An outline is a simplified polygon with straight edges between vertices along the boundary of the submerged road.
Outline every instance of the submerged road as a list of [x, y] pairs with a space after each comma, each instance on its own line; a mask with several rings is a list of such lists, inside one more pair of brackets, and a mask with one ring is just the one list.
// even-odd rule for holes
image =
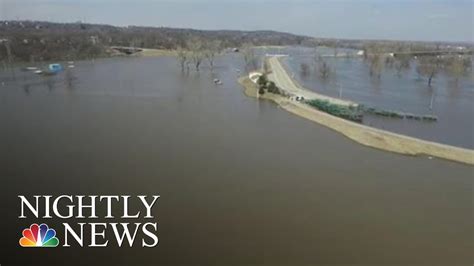
[[275, 82], [276, 86], [293, 96], [303, 97], [307, 100], [316, 99], [329, 101], [330, 103], [348, 106], [350, 105], [357, 106], [357, 103], [328, 96], [322, 95], [312, 91], [306, 89], [301, 87], [295, 83], [288, 73], [279, 60], [277, 56], [271, 56], [268, 61], [273, 72], [269, 74], [268, 77], [271, 81]]

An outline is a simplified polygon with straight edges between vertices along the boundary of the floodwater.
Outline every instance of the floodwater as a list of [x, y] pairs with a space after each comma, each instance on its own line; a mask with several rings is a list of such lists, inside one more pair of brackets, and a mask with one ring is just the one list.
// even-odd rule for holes
[[[241, 60], [235, 53], [218, 59], [214, 75], [206, 68], [197, 73], [182, 74], [173, 58], [125, 58], [78, 62], [76, 68], [52, 77], [40, 77], [30, 73], [6, 71], [0, 73], [0, 130], [1, 222], [0, 263], [5, 265], [25, 263], [72, 264], [164, 264], [264, 264], [379, 265], [473, 265], [473, 167], [442, 160], [404, 156], [364, 147], [324, 127], [287, 113], [270, 102], [259, 102], [244, 95], [237, 82], [237, 69], [243, 69]], [[89, 248], [23, 249], [18, 246], [21, 230], [33, 222], [45, 222], [32, 219], [20, 220], [18, 195], [58, 195], [62, 194], [79, 195], [162, 195], [154, 210], [158, 223], [159, 246], [150, 250], [138, 247], [118, 249], [111, 241], [108, 248]], [[63, 220], [52, 219], [47, 221], [52, 228], [61, 228]], [[224, 81], [222, 86], [214, 85], [212, 80], [217, 77]], [[58, 229], [59, 241], [64, 238]]]
[[[420, 78], [416, 71], [415, 59], [411, 63], [410, 68], [399, 72], [393, 68], [384, 65], [380, 80], [370, 77], [367, 63], [362, 58], [330, 57], [334, 55], [334, 50], [330, 48], [319, 47], [317, 51], [337, 74], [328, 80], [321, 80], [313, 69], [315, 49], [299, 47], [290, 47], [286, 49], [272, 50], [268, 52], [290, 54], [289, 58], [284, 61], [297, 80], [305, 87], [323, 94], [350, 100], [372, 107], [421, 115], [435, 115], [440, 119], [436, 122], [396, 119], [370, 115], [365, 116], [364, 123], [371, 126], [424, 139], [472, 149], [474, 148], [474, 78], [473, 74], [463, 76], [456, 82], [454, 78], [442, 71], [434, 78], [432, 87], [428, 87], [426, 77]], [[301, 63], [305, 63], [311, 66], [310, 74], [304, 75], [301, 71]], [[354, 53], [353, 50], [338, 49], [339, 56], [345, 53]]]

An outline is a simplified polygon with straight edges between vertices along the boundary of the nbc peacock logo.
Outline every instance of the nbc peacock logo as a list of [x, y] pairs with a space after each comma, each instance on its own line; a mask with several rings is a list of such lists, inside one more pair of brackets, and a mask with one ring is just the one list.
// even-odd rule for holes
[[59, 241], [56, 236], [56, 232], [54, 229], [50, 229], [47, 224], [43, 224], [39, 225], [37, 224], [33, 224], [28, 228], [24, 229], [22, 233], [23, 237], [19, 241], [20, 246], [25, 247], [58, 247]]

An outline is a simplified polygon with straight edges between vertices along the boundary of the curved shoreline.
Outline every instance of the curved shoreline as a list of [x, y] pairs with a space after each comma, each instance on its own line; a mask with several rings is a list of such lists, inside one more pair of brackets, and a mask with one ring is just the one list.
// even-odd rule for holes
[[474, 165], [474, 150], [466, 149], [424, 140], [370, 127], [333, 116], [301, 103], [293, 101], [283, 96], [269, 93], [265, 93], [264, 95], [258, 96], [256, 86], [248, 77], [244, 76], [239, 78], [239, 83], [245, 88], [244, 93], [250, 97], [258, 97], [264, 99], [272, 100], [284, 109], [289, 112], [332, 129], [357, 142], [363, 145], [383, 150], [412, 156], [425, 155], [467, 164]]

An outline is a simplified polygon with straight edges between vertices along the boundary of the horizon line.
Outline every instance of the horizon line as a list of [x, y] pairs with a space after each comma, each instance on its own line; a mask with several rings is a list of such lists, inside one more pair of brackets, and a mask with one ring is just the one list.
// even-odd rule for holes
[[377, 41], [381, 42], [385, 41], [390, 42], [405, 42], [428, 43], [435, 43], [458, 44], [465, 44], [474, 45], [474, 40], [469, 41], [449, 40], [450, 41], [442, 40], [424, 40], [402, 39], [394, 39], [362, 38], [332, 37], [312, 36], [290, 32], [285, 31], [281, 31], [269, 29], [252, 30], [240, 29], [211, 29], [183, 27], [168, 26], [146, 25], [135, 25], [131, 24], [124, 26], [116, 25], [108, 23], [102, 22], [88, 22], [80, 20], [76, 21], [62, 21], [42, 20], [22, 19], [18, 18], [16, 19], [4, 20], [0, 20], [0, 22], [24, 22], [22, 21], [35, 22], [49, 23], [56, 24], [75, 24], [79, 23], [89, 25], [93, 25], [108, 26], [120, 28], [136, 27], [149, 28], [166, 28], [170, 29], [202, 31], [214, 32], [225, 31], [248, 32], [273, 32], [286, 34], [290, 34], [296, 36], [315, 39], [333, 40], [348, 41]]

